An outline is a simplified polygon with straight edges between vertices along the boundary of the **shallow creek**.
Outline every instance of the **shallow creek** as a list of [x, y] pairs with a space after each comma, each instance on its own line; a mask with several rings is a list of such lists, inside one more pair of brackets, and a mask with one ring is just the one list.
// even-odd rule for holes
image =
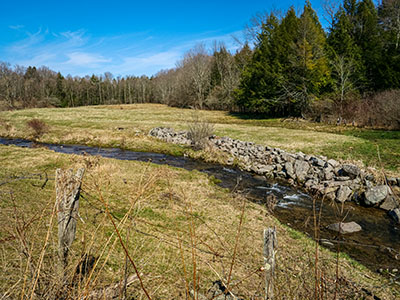
[[[400, 269], [400, 226], [395, 224], [386, 214], [383, 210], [372, 208], [365, 208], [352, 203], [346, 203], [344, 207], [335, 203], [320, 200], [313, 201], [312, 197], [282, 182], [274, 182], [236, 168], [201, 161], [183, 157], [177, 157], [163, 154], [129, 151], [116, 148], [99, 148], [87, 146], [75, 145], [42, 144], [40, 145], [58, 153], [98, 155], [108, 158], [148, 162], [199, 171], [215, 177], [219, 181], [218, 185], [231, 190], [235, 189], [243, 193], [249, 200], [260, 203], [265, 203], [268, 196], [273, 194], [278, 201], [273, 214], [281, 222], [314, 238], [314, 214], [320, 217], [320, 238], [321, 244], [333, 250], [338, 249], [374, 271], [381, 269]], [[345, 235], [340, 235], [327, 229], [327, 225], [338, 222], [343, 220], [347, 222], [354, 221], [363, 227], [361, 232]], [[33, 142], [25, 140], [0, 138], [0, 145], [15, 145], [21, 147], [30, 147], [34, 146]]]

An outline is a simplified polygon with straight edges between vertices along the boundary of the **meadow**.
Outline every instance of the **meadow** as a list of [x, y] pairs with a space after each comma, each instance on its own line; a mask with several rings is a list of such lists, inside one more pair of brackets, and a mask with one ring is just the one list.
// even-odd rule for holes
[[[96, 299], [95, 292], [102, 297], [101, 291], [136, 273], [124, 250], [125, 245], [143, 283], [136, 280], [125, 288], [122, 283], [118, 288], [118, 297], [128, 299], [190, 299], [189, 294], [194, 291], [193, 299], [200, 299], [218, 279], [234, 294], [244, 299], [263, 299], [265, 283], [263, 265], [263, 229], [274, 226], [278, 233], [275, 292], [276, 299], [364, 299], [373, 295], [385, 300], [400, 297], [400, 290], [396, 281], [367, 269], [344, 254], [330, 251], [316, 244], [311, 238], [280, 223], [265, 206], [248, 201], [241, 193], [234, 193], [217, 186], [215, 180], [202, 173], [148, 163], [55, 153], [44, 148], [19, 148], [12, 146], [0, 146], [0, 241], [0, 262], [3, 271], [0, 276], [0, 293], [4, 299], [53, 299], [60, 295], [69, 299]], [[194, 111], [167, 107], [162, 105], [141, 105], [85, 107], [62, 109], [34, 109], [0, 113], [2, 125], [0, 136], [32, 138], [32, 133], [26, 126], [26, 122], [35, 117], [48, 123], [49, 131], [39, 138], [41, 142], [86, 144], [95, 146], [118, 147], [134, 150], [207, 157], [186, 147], [164, 143], [147, 136], [149, 129], [158, 126], [186, 129]], [[378, 166], [382, 163], [386, 171], [398, 174], [399, 146], [398, 132], [383, 132], [322, 126], [303, 121], [289, 120], [252, 120], [215, 111], [197, 111], [202, 117], [214, 124], [216, 133], [294, 151], [321, 154], [331, 157], [359, 161], [368, 166]], [[57, 168], [76, 168], [85, 167], [81, 194], [77, 235], [70, 251], [67, 285], [61, 286], [57, 276], [57, 226], [56, 222], [54, 175]], [[93, 258], [93, 267], [81, 278], [76, 278], [77, 268], [87, 256]], [[381, 162], [372, 151], [379, 145]]]
[[147, 137], [148, 130], [158, 126], [171, 127], [177, 130], [185, 130], [195, 114], [214, 125], [215, 135], [226, 136], [291, 151], [301, 151], [308, 154], [323, 155], [330, 158], [353, 161], [358, 161], [365, 166], [370, 167], [383, 168], [390, 173], [400, 174], [400, 131], [390, 131], [366, 129], [348, 126], [337, 126], [311, 122], [299, 119], [250, 119], [245, 115], [235, 115], [222, 111], [195, 111], [188, 109], [171, 108], [165, 105], [155, 104], [135, 104], [133, 105], [98, 106], [57, 109], [48, 108], [44, 109], [32, 109], [4, 112], [0, 112], [0, 119], [3, 126], [0, 126], [0, 136], [11, 137], [32, 138], [32, 132], [26, 127], [26, 122], [33, 118], [41, 119], [49, 125], [49, 132], [40, 138], [41, 142], [58, 143], [83, 144], [107, 147], [119, 147], [139, 151], [148, 151], [181, 155], [188, 150], [179, 146], [162, 143]]

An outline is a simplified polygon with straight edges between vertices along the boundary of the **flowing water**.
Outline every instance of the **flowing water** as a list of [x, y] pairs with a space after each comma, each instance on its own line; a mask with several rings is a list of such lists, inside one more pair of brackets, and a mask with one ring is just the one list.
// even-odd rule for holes
[[[197, 170], [213, 176], [220, 181], [219, 186], [233, 190], [239, 191], [252, 201], [260, 203], [266, 203], [266, 199], [272, 195], [276, 197], [277, 203], [274, 210], [274, 214], [281, 222], [307, 234], [311, 237], [315, 238], [314, 225], [315, 216], [320, 217], [320, 229], [319, 236], [321, 244], [334, 250], [338, 249], [373, 270], [384, 269], [400, 269], [400, 226], [390, 219], [384, 211], [373, 208], [365, 208], [348, 202], [343, 206], [327, 201], [315, 200], [307, 194], [284, 183], [268, 180], [264, 177], [255, 175], [237, 168], [224, 166], [183, 157], [177, 157], [163, 154], [129, 151], [116, 148], [100, 148], [76, 145], [41, 144], [40, 145], [56, 152], [71, 154], [99, 155], [103, 157], [125, 160], [143, 161], [183, 168], [187, 170]], [[338, 222], [343, 220], [347, 222], [354, 221], [362, 226], [362, 231], [347, 235], [340, 235], [327, 229], [327, 225]], [[0, 138], [0, 144], [7, 145], [14, 145], [22, 147], [34, 147], [34, 142], [20, 139], [10, 139]]]

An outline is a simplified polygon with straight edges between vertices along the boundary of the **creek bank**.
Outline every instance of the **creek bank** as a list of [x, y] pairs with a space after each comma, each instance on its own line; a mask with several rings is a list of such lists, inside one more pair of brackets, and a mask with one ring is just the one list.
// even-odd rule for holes
[[[301, 152], [291, 153], [278, 148], [273, 148], [227, 137], [220, 137], [213, 135], [208, 138], [209, 144], [221, 151], [228, 153], [231, 157], [226, 164], [233, 164], [235, 158], [242, 169], [264, 176], [269, 179], [283, 179], [294, 186], [306, 189], [311, 194], [341, 203], [349, 201], [368, 207], [377, 207], [386, 211], [400, 225], [400, 207], [390, 186], [379, 182], [373, 174], [353, 164], [344, 163], [322, 156], [307, 155]], [[188, 131], [175, 132], [172, 128], [157, 127], [150, 130], [149, 135], [167, 142], [186, 145], [191, 145], [192, 141], [188, 138]], [[392, 186], [400, 187], [400, 178], [387, 178], [386, 182]]]
[[[392, 220], [386, 218], [384, 210], [372, 208], [367, 208], [357, 205], [353, 202], [346, 203], [344, 212], [346, 216], [344, 221], [343, 215], [338, 215], [337, 205], [325, 205], [323, 201], [314, 201], [311, 197], [292, 186], [283, 184], [283, 180], [276, 179], [271, 180], [266, 177], [241, 170], [235, 166], [225, 166], [185, 157], [145, 152], [137, 152], [115, 148], [101, 148], [82, 145], [50, 144], [38, 144], [31, 141], [19, 139], [8, 139], [0, 137], [0, 144], [31, 148], [43, 147], [59, 153], [81, 155], [93, 155], [122, 160], [133, 161], [151, 162], [155, 164], [181, 168], [191, 171], [196, 170], [216, 179], [214, 183], [223, 188], [244, 192], [247, 199], [253, 202], [265, 205], [265, 201], [270, 197], [278, 200], [274, 209], [274, 216], [283, 224], [304, 233], [311, 238], [315, 235], [315, 229], [311, 221], [315, 211], [320, 213], [320, 226], [319, 239], [320, 243], [327, 247], [335, 247], [340, 245], [340, 251], [345, 252], [355, 259], [374, 271], [381, 269], [400, 269], [400, 226], [394, 225]], [[358, 232], [338, 235], [338, 233], [329, 229], [328, 226], [335, 223], [353, 221], [361, 226], [362, 230]]]

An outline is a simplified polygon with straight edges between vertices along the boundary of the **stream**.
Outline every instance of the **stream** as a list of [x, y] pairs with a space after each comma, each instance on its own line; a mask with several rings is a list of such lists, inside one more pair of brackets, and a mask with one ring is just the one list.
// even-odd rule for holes
[[[101, 148], [78, 145], [42, 144], [39, 145], [59, 153], [97, 155], [108, 158], [149, 162], [192, 170], [197, 170], [214, 177], [220, 181], [219, 186], [240, 191], [250, 200], [261, 204], [266, 202], [266, 198], [272, 194], [276, 197], [277, 201], [273, 214], [281, 222], [314, 238], [314, 210], [320, 217], [320, 244], [332, 250], [339, 249], [375, 272], [380, 269], [400, 269], [400, 225], [395, 224], [387, 215], [385, 211], [373, 208], [366, 208], [347, 201], [344, 207], [336, 203], [318, 200], [313, 202], [313, 198], [302, 191], [281, 182], [268, 180], [264, 177], [245, 172], [235, 167], [225, 166], [187, 158], [155, 153], [137, 152], [113, 148]], [[363, 227], [361, 232], [343, 235], [327, 230], [326, 226], [343, 220], [347, 222], [354, 221]], [[12, 145], [29, 148], [35, 146], [33, 142], [27, 140], [0, 138], [0, 145]]]

